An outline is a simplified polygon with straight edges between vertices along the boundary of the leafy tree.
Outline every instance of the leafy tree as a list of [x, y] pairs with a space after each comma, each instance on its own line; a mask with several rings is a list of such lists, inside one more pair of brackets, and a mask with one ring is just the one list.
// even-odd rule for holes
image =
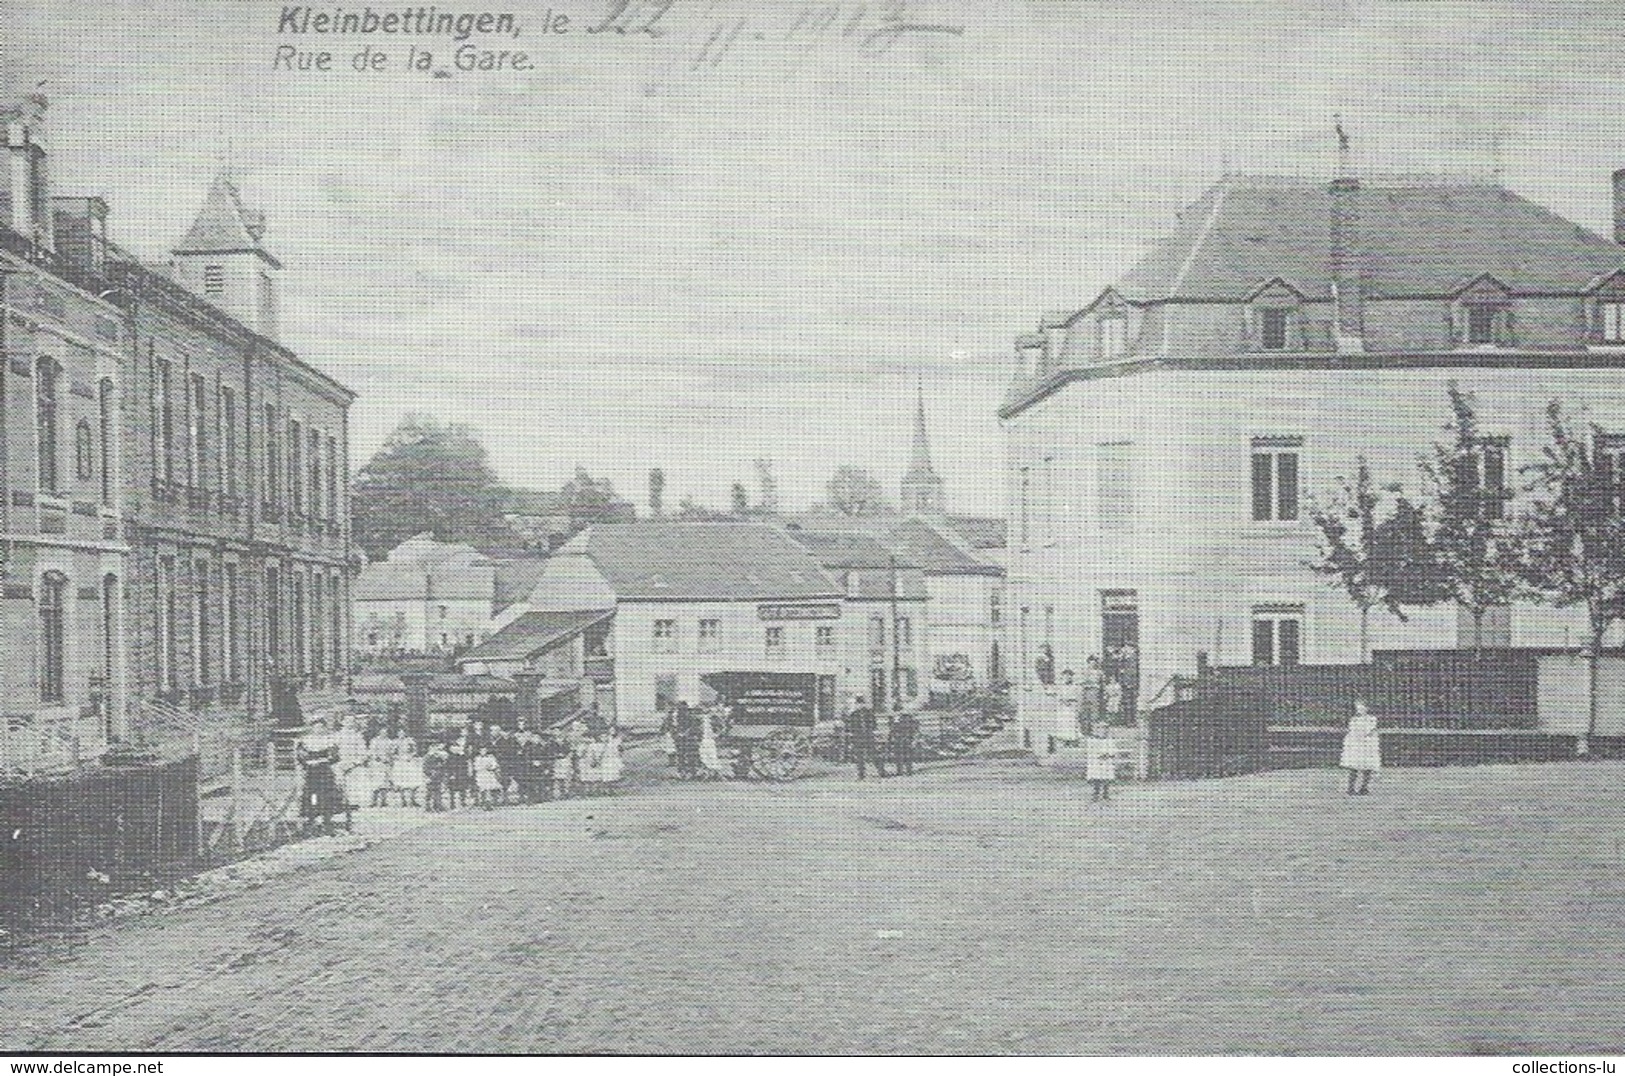
[[826, 491], [829, 506], [841, 514], [851, 516], [871, 516], [893, 514], [893, 509], [887, 501], [881, 486], [871, 473], [862, 468], [850, 465], [841, 465], [836, 471], [828, 483]]
[[1340, 478], [1341, 488], [1325, 507], [1316, 504], [1310, 511], [1311, 522], [1320, 530], [1321, 547], [1319, 559], [1309, 564], [1312, 571], [1330, 577], [1345, 591], [1357, 607], [1360, 617], [1360, 650], [1362, 662], [1369, 660], [1369, 617], [1372, 609], [1385, 602], [1396, 615], [1402, 615], [1397, 605], [1389, 600], [1382, 578], [1377, 541], [1377, 512], [1383, 491], [1374, 485], [1367, 459], [1358, 457], [1354, 480]]
[[468, 543], [483, 549], [509, 545], [513, 539], [502, 517], [505, 494], [487, 463], [486, 452], [472, 429], [462, 424], [442, 424], [430, 416], [409, 415], [356, 476], [352, 504], [354, 539], [369, 557], [378, 558], [413, 534], [428, 532], [443, 541]]
[[[1474, 623], [1473, 649], [1481, 648], [1484, 617], [1488, 609], [1508, 604], [1517, 593], [1520, 582], [1516, 561], [1516, 541], [1502, 520], [1509, 495], [1503, 475], [1488, 474], [1494, 456], [1486, 454], [1486, 441], [1479, 429], [1471, 399], [1452, 381], [1448, 387], [1453, 419], [1444, 429], [1452, 435], [1448, 443], [1433, 445], [1433, 458], [1421, 461], [1437, 505], [1437, 522], [1430, 545], [1454, 600], [1470, 612]], [[1499, 465], [1504, 472], [1505, 460], [1501, 456]]]
[[755, 462], [760, 494], [760, 507], [763, 512], [770, 515], [778, 513], [778, 489], [773, 467], [773, 461], [768, 458], [757, 458]]
[[1603, 640], [1612, 622], [1625, 618], [1625, 514], [1622, 510], [1620, 477], [1609, 457], [1593, 450], [1594, 440], [1575, 432], [1565, 420], [1558, 402], [1554, 401], [1546, 409], [1551, 442], [1544, 448], [1541, 461], [1526, 468], [1534, 477], [1532, 505], [1520, 521], [1522, 575], [1538, 595], [1558, 606], [1584, 605], [1588, 616], [1589, 711], [1586, 737], [1579, 744], [1583, 754], [1596, 734], [1599, 710], [1598, 671]]
[[630, 522], [636, 519], [635, 507], [618, 497], [609, 479], [593, 479], [584, 467], [578, 466], [573, 478], [562, 487], [561, 492], [566, 513], [569, 517], [571, 536], [593, 523], [609, 523]]
[[1358, 457], [1354, 479], [1340, 479], [1341, 487], [1325, 506], [1315, 505], [1309, 516], [1321, 533], [1320, 557], [1309, 564], [1310, 569], [1329, 578], [1347, 593], [1360, 612], [1360, 649], [1363, 662], [1370, 659], [1370, 611], [1381, 604], [1403, 622], [1405, 605], [1430, 605], [1450, 597], [1449, 589], [1429, 546], [1422, 510], [1400, 495], [1388, 516], [1378, 516], [1385, 494], [1398, 494], [1397, 483], [1379, 487], [1374, 482], [1367, 459]]

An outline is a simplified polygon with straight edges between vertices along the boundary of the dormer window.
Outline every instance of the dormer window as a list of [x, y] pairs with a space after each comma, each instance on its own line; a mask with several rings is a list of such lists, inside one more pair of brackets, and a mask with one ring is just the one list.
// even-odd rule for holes
[[1625, 300], [1606, 300], [1599, 303], [1598, 316], [1602, 342], [1612, 344], [1625, 344]]
[[1127, 351], [1128, 325], [1126, 316], [1118, 311], [1102, 315], [1098, 323], [1098, 336], [1099, 352], [1101, 360], [1110, 360], [1121, 356]]
[[1285, 350], [1287, 346], [1288, 330], [1290, 311], [1284, 308], [1268, 308], [1260, 311], [1260, 345], [1263, 350]]
[[1474, 280], [1458, 294], [1458, 326], [1455, 335], [1458, 343], [1471, 347], [1492, 346], [1505, 346], [1511, 343], [1512, 319], [1512, 296], [1506, 286], [1492, 276], [1484, 275]]
[[1246, 332], [1251, 350], [1272, 351], [1292, 351], [1302, 348], [1302, 330], [1299, 313], [1302, 296], [1297, 290], [1279, 277], [1262, 285], [1249, 297], [1246, 312]]

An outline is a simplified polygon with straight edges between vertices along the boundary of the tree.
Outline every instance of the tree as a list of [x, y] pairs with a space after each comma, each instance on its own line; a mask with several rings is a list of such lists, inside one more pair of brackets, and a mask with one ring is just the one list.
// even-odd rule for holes
[[1423, 511], [1403, 496], [1397, 496], [1392, 512], [1379, 518], [1384, 493], [1398, 495], [1398, 485], [1375, 486], [1367, 459], [1358, 457], [1354, 480], [1340, 478], [1341, 487], [1327, 505], [1313, 508], [1309, 517], [1321, 532], [1320, 558], [1308, 564], [1312, 571], [1328, 576], [1347, 593], [1360, 612], [1360, 646], [1362, 661], [1370, 660], [1369, 615], [1380, 603], [1403, 622], [1405, 606], [1432, 605], [1451, 596], [1428, 543]]
[[1508, 604], [1517, 593], [1520, 581], [1516, 561], [1516, 541], [1502, 519], [1510, 493], [1505, 480], [1506, 456], [1480, 433], [1471, 399], [1452, 381], [1448, 387], [1453, 419], [1445, 428], [1452, 436], [1448, 444], [1433, 445], [1433, 459], [1421, 461], [1437, 504], [1437, 521], [1430, 545], [1453, 597], [1474, 618], [1473, 649], [1481, 649], [1484, 617], [1488, 609]]
[[1546, 408], [1551, 443], [1544, 448], [1541, 461], [1526, 469], [1534, 475], [1532, 504], [1520, 521], [1522, 577], [1538, 595], [1557, 606], [1584, 605], [1588, 618], [1589, 709], [1587, 731], [1578, 748], [1585, 754], [1596, 734], [1599, 712], [1598, 671], [1602, 646], [1610, 624], [1625, 616], [1625, 514], [1621, 500], [1622, 488], [1611, 457], [1595, 450], [1596, 429], [1590, 441], [1569, 427], [1556, 400]]
[[467, 543], [483, 549], [504, 547], [513, 541], [502, 515], [505, 493], [486, 462], [486, 453], [472, 428], [459, 424], [443, 425], [430, 416], [408, 415], [381, 449], [357, 474], [352, 501], [354, 540], [370, 557], [379, 558], [406, 538], [427, 531], [442, 541]]
[[609, 479], [593, 479], [584, 467], [578, 466], [573, 478], [561, 488], [565, 511], [569, 518], [571, 536], [594, 523], [609, 523], [630, 522], [636, 519], [635, 507], [618, 497]]
[[648, 481], [649, 485], [649, 506], [651, 516], [658, 519], [663, 516], [663, 495], [666, 481], [663, 469], [659, 468], [652, 468], [649, 473]]
[[743, 483], [735, 482], [731, 489], [731, 510], [734, 515], [740, 518], [746, 517], [750, 511], [748, 493]]
[[871, 516], [891, 514], [893, 509], [887, 502], [880, 483], [865, 469], [850, 465], [840, 465], [827, 485], [827, 495], [829, 506], [840, 514], [852, 516]]
[[1377, 557], [1377, 512], [1383, 491], [1374, 486], [1368, 461], [1362, 456], [1357, 459], [1356, 473], [1353, 481], [1340, 477], [1341, 488], [1328, 505], [1312, 507], [1310, 519], [1321, 532], [1320, 558], [1308, 566], [1316, 573], [1332, 577], [1356, 605], [1360, 616], [1360, 650], [1362, 663], [1369, 660], [1369, 617], [1372, 609], [1384, 602], [1398, 615], [1402, 615], [1396, 605], [1388, 601]]

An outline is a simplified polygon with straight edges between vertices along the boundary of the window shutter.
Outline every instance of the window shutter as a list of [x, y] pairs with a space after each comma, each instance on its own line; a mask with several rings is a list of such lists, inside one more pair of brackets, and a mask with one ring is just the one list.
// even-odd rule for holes
[[1508, 306], [1497, 320], [1500, 331], [1498, 335], [1498, 343], [1502, 346], [1515, 346], [1517, 339], [1515, 317], [1514, 311]]
[[1454, 309], [1450, 306], [1445, 306], [1443, 313], [1445, 333], [1447, 341], [1452, 345], [1462, 343], [1462, 337], [1458, 332]]

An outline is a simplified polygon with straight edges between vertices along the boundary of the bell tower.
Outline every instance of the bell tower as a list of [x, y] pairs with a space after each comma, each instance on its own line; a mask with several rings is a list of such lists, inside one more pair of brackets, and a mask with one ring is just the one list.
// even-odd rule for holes
[[917, 401], [910, 466], [901, 482], [901, 502], [903, 515], [931, 518], [942, 518], [946, 513], [944, 481], [933, 469], [929, 454], [923, 397], [923, 385], [917, 384]]
[[277, 275], [283, 266], [262, 244], [265, 227], [263, 214], [247, 209], [229, 172], [224, 170], [216, 178], [191, 229], [172, 252], [172, 274], [178, 282], [266, 338], [277, 339]]

